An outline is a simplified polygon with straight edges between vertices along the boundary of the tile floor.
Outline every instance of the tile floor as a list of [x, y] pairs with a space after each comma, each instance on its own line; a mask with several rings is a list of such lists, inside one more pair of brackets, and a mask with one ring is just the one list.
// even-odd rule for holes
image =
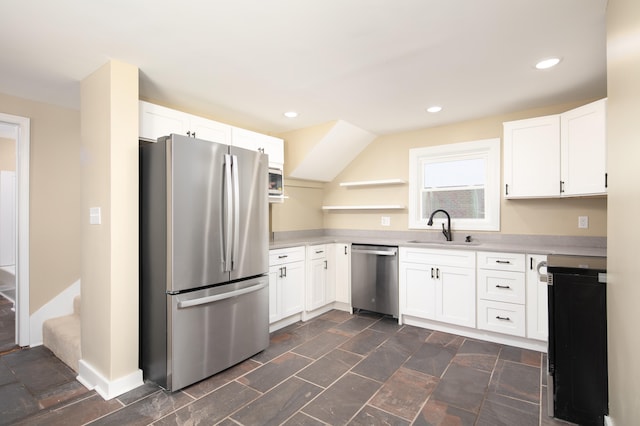
[[408, 326], [399, 327], [394, 319], [372, 314], [351, 315], [336, 310], [305, 323], [298, 323], [273, 334], [270, 347], [250, 359], [212, 377], [174, 393], [167, 392], [150, 383], [109, 401], [105, 401], [93, 391], [88, 391], [74, 379], [75, 373], [60, 362], [44, 347], [14, 351], [0, 356], [0, 424], [49, 425], [109, 424], [164, 425], [324, 425], [568, 425], [546, 416], [546, 386], [543, 373], [544, 354]]

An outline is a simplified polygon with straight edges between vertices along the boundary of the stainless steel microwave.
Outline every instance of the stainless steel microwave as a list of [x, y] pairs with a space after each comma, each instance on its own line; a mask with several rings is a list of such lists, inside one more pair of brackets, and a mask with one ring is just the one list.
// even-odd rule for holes
[[283, 174], [281, 169], [269, 168], [269, 196], [283, 196], [284, 194]]

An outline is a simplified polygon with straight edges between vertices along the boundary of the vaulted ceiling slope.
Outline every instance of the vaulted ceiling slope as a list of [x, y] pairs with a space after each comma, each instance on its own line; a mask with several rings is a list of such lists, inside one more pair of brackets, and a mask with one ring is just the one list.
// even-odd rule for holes
[[[43, 1], [3, 0], [0, 22], [0, 93], [79, 109], [79, 82], [112, 58], [140, 68], [140, 97], [272, 134], [341, 119], [374, 134], [386, 134], [552, 104], [606, 96], [605, 0], [194, 0], [117, 0], [103, 1], [69, 0]], [[553, 70], [539, 71], [533, 67], [539, 58], [561, 56], [562, 62]], [[444, 108], [439, 114], [428, 114], [424, 109], [436, 103]], [[290, 110], [299, 111], [299, 118], [289, 120], [281, 115]]]

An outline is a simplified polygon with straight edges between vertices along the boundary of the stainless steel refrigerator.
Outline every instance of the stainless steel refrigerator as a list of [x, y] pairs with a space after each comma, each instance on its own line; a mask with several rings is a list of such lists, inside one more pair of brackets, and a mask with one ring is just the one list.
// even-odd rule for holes
[[219, 372], [265, 349], [269, 343], [268, 320], [268, 157], [258, 152], [173, 134], [152, 143], [141, 143], [140, 150], [140, 364], [144, 377], [171, 391], [175, 391]]

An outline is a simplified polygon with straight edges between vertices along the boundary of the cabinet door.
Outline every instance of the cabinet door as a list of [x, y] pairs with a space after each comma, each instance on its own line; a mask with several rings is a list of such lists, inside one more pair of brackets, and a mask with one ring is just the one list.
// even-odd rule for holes
[[476, 315], [475, 303], [476, 301], [475, 269], [441, 266], [436, 268], [436, 319], [445, 322], [453, 324], [471, 327], [475, 327]]
[[302, 312], [304, 308], [305, 265], [303, 261], [283, 265], [284, 271], [283, 276], [280, 281], [281, 318], [285, 318], [292, 315]]
[[284, 160], [284, 144], [283, 140], [267, 135], [262, 134], [244, 129], [233, 127], [232, 130], [232, 145], [247, 149], [263, 152], [269, 156], [269, 166], [282, 169]]
[[563, 183], [563, 191], [561, 195], [567, 196], [602, 194], [606, 193], [605, 179], [606, 167], [606, 99], [603, 99], [561, 114], [561, 179]]
[[[401, 262], [399, 268], [400, 278], [399, 282], [400, 306], [400, 314], [413, 316], [426, 319], [435, 319], [436, 314], [435, 291], [435, 268], [429, 264], [409, 263]], [[432, 272], [433, 270], [434, 278], [432, 278]]]
[[231, 126], [211, 120], [206, 119], [194, 116], [192, 116], [189, 124], [191, 135], [199, 139], [225, 144], [230, 144], [231, 140]]
[[279, 300], [280, 288], [279, 278], [281, 266], [273, 266], [269, 268], [269, 322], [270, 324], [275, 322], [282, 318]]
[[552, 197], [560, 196], [560, 115], [547, 116], [504, 123], [504, 168], [505, 198]]
[[546, 341], [548, 334], [548, 314], [547, 307], [548, 303], [546, 273], [546, 255], [527, 255], [526, 289], [527, 293], [526, 302], [527, 332], [527, 337], [530, 338]]
[[160, 137], [167, 136], [172, 133], [186, 135], [188, 129], [190, 118], [188, 114], [158, 105], [140, 101], [139, 104], [139, 137], [146, 140], [155, 141]]
[[350, 304], [350, 244], [333, 244], [329, 251], [329, 259], [333, 259], [333, 262], [329, 262], [329, 275], [334, 281], [333, 286], [330, 282], [328, 285], [329, 289], [334, 288], [335, 296], [335, 301], [347, 304]]
[[326, 282], [327, 272], [326, 267], [327, 265], [326, 258], [318, 258], [310, 260], [309, 278], [307, 284], [307, 299], [306, 310], [311, 311], [320, 307], [326, 304]]

